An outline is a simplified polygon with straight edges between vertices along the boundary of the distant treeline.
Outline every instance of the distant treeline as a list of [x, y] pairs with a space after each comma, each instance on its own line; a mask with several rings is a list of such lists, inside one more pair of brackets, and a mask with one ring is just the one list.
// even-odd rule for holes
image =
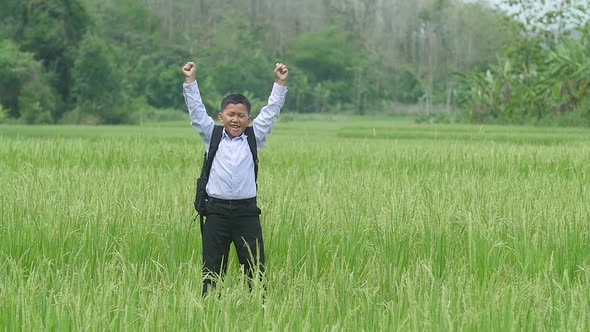
[[[419, 104], [425, 116], [434, 116], [433, 108], [451, 110], [454, 118], [471, 121], [522, 122], [551, 118], [588, 120], [589, 97], [586, 91], [589, 76], [588, 24], [577, 29], [575, 39], [568, 39], [569, 27], [550, 34], [522, 24], [501, 12], [479, 3], [466, 3], [449, 0], [386, 1], [370, 0], [249, 0], [5, 0], [0, 3], [0, 122], [10, 119], [27, 123], [133, 123], [141, 120], [175, 118], [183, 108], [181, 64], [192, 59], [200, 65], [198, 77], [206, 105], [211, 113], [218, 111], [220, 99], [227, 93], [240, 92], [250, 97], [256, 108], [264, 103], [270, 90], [274, 62], [285, 62], [290, 66], [289, 93], [286, 112], [349, 112], [358, 114], [395, 112], [402, 104]], [[561, 12], [544, 13], [543, 17], [556, 20], [572, 13], [562, 6]], [[588, 13], [587, 5], [578, 5], [575, 13]], [[449, 120], [448, 116], [437, 115], [431, 119]]]

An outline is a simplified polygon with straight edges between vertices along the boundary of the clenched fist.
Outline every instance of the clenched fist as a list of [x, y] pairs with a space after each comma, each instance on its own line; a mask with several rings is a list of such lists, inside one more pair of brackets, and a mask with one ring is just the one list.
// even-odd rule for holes
[[276, 83], [280, 85], [285, 86], [287, 82], [288, 73], [288, 69], [287, 66], [282, 63], [276, 63], [274, 71]]
[[188, 84], [193, 82], [196, 80], [197, 66], [194, 62], [188, 62], [183, 66], [182, 70], [185, 77], [185, 82]]

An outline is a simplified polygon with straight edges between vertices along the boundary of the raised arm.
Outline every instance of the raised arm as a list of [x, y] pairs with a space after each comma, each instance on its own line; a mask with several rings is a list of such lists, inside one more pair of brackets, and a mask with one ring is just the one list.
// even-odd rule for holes
[[266, 143], [267, 138], [279, 115], [280, 111], [284, 104], [287, 92], [287, 86], [288, 68], [283, 63], [277, 63], [274, 70], [275, 80], [270, 97], [269, 97], [267, 105], [262, 108], [260, 113], [253, 121], [253, 127], [256, 137], [258, 150], [262, 149]]
[[182, 67], [185, 80], [183, 88], [185, 103], [189, 111], [189, 116], [191, 120], [191, 125], [200, 135], [208, 150], [208, 148], [215, 123], [213, 119], [207, 114], [205, 106], [202, 101], [197, 81], [196, 82], [197, 66], [194, 62], [189, 62]]

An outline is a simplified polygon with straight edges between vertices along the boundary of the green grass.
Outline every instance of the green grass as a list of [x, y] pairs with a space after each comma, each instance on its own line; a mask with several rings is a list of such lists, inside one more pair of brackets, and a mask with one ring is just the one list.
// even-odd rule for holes
[[351, 118], [333, 121], [285, 121], [278, 123], [260, 157], [259, 193], [268, 263], [266, 302], [259, 287], [250, 294], [241, 282], [234, 256], [220, 297], [200, 298], [201, 280], [200, 234], [192, 208], [194, 185], [204, 150], [197, 134], [186, 123], [128, 127], [46, 127], [0, 126], [0, 330], [158, 330], [181, 331], [271, 330], [278, 331], [317, 330], [475, 330], [589, 330], [590, 318], [590, 132], [580, 129], [447, 125], [415, 125], [403, 120]]

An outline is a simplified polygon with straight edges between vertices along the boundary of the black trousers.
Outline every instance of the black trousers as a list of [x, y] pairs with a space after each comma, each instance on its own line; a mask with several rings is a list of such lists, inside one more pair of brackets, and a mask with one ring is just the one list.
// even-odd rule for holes
[[256, 198], [241, 200], [225, 200], [210, 198], [206, 201], [206, 217], [202, 229], [203, 261], [204, 278], [203, 283], [203, 296], [207, 293], [209, 289], [215, 287], [215, 280], [223, 277], [227, 270], [228, 257], [231, 243], [234, 244], [240, 264], [245, 274], [251, 279], [256, 277], [261, 278], [264, 271], [265, 258], [262, 231], [259, 216], [261, 212], [256, 203]]

